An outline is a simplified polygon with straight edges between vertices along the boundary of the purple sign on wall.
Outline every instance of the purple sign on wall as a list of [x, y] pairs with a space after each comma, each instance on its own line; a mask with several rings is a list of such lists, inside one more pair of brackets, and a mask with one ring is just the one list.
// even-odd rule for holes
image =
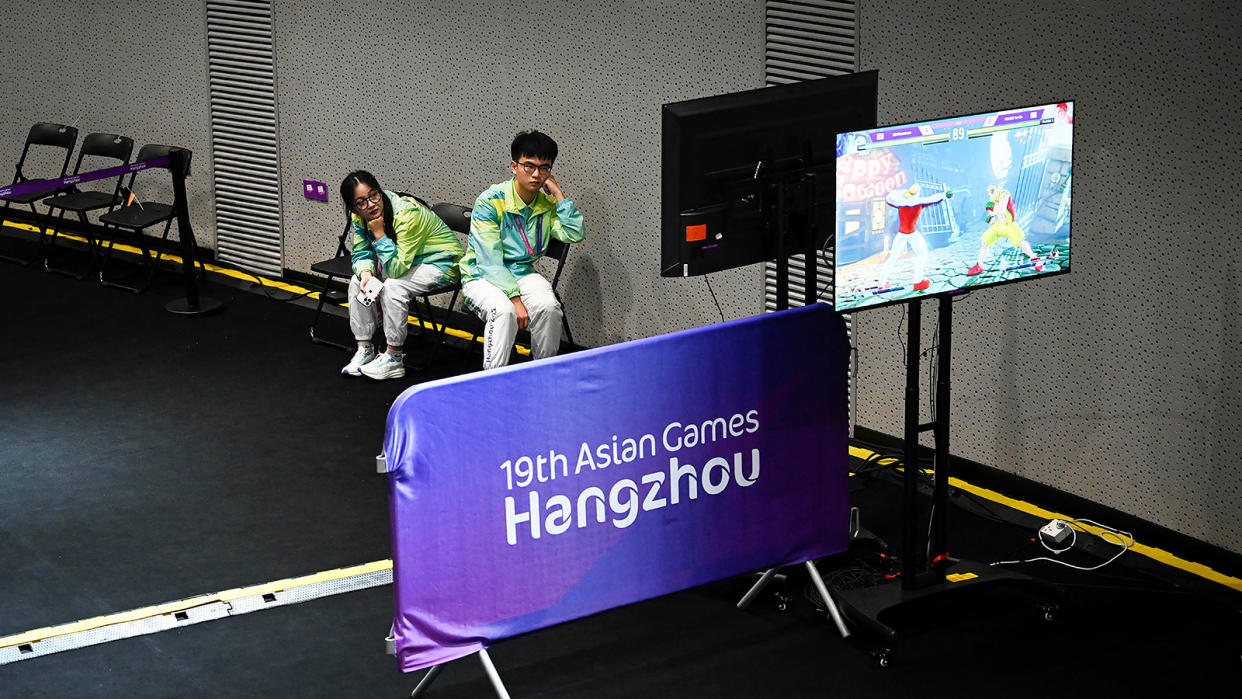
[[848, 544], [846, 371], [849, 348], [841, 318], [826, 306], [816, 305], [414, 386], [401, 395], [389, 412], [384, 452], [389, 466], [394, 575], [396, 649], [402, 670], [409, 672], [471, 654], [500, 639], [734, 575], [797, 563], [844, 550]]

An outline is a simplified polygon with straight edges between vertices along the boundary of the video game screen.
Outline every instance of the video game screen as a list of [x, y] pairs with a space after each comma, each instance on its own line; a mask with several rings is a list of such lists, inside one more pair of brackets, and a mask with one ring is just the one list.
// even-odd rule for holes
[[837, 134], [836, 197], [835, 309], [842, 312], [1069, 271], [1073, 101]]

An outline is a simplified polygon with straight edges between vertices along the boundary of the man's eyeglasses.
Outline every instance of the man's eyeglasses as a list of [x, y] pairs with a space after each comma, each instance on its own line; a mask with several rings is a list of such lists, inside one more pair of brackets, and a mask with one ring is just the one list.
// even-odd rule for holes
[[373, 190], [368, 196], [356, 199], [353, 203], [353, 207], [356, 209], [360, 209], [367, 203], [377, 204], [381, 201], [382, 193], [380, 190]]
[[533, 174], [537, 171], [545, 174], [549, 174], [552, 168], [552, 164], [538, 164], [527, 161], [522, 161], [517, 163], [528, 175]]

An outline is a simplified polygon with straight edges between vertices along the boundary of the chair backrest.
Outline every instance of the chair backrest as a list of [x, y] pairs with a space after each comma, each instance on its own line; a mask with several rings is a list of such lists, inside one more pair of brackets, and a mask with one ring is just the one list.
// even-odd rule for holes
[[346, 245], [346, 241], [352, 230], [352, 212], [348, 203], [343, 202], [344, 214], [344, 226], [342, 231], [338, 237], [338, 244], [336, 249], [335, 256], [338, 257], [351, 254], [350, 247]]
[[405, 191], [398, 190], [394, 193], [401, 197], [414, 199], [422, 206], [426, 208], [431, 208], [431, 205], [422, 198]]
[[[432, 211], [452, 230], [463, 235], [468, 235], [470, 231], [470, 220], [472, 209], [461, 205], [450, 203], [438, 203], [432, 207]], [[556, 261], [556, 268], [552, 283], [553, 288], [556, 288], [571, 245], [550, 236], [542, 256]]]
[[556, 260], [556, 270], [551, 285], [554, 290], [556, 289], [565, 263], [569, 252], [570, 244], [554, 238], [549, 237], [548, 243], [543, 253], [543, 257]]
[[[75, 175], [81, 173], [83, 160], [87, 156], [108, 158], [118, 160], [122, 164], [128, 163], [133, 150], [133, 140], [127, 137], [99, 132], [85, 135], [73, 172]], [[114, 197], [118, 196], [124, 180], [124, 173], [116, 177], [115, 184], [112, 189]]]
[[473, 209], [456, 204], [441, 202], [431, 207], [432, 211], [452, 230], [463, 235], [469, 235], [470, 229], [470, 217]]
[[27, 140], [27, 145], [43, 145], [61, 148], [71, 149], [75, 146], [77, 138], [77, 128], [70, 126], [45, 122], [40, 122], [31, 127]]
[[84, 139], [80, 150], [75, 173], [80, 171], [82, 161], [85, 156], [101, 157], [119, 160], [123, 163], [128, 162], [133, 150], [133, 139], [115, 134], [99, 133], [90, 133]]
[[[168, 156], [175, 149], [185, 150], [186, 154], [185, 168], [187, 172], [192, 155], [192, 151], [175, 146], [156, 144], [145, 144], [140, 149], [135, 159], [135, 163], [148, 161], [156, 158]], [[145, 170], [131, 173], [127, 187], [132, 192], [137, 175]], [[150, 167], [146, 170], [163, 169], [172, 172], [171, 161], [169, 164]]]
[[27, 180], [22, 169], [25, 163], [30, 147], [34, 145], [65, 149], [64, 159], [58, 177], [63, 177], [67, 173], [72, 152], [77, 140], [77, 128], [70, 126], [45, 122], [41, 122], [33, 125], [29, 132], [16, 168], [14, 183]]

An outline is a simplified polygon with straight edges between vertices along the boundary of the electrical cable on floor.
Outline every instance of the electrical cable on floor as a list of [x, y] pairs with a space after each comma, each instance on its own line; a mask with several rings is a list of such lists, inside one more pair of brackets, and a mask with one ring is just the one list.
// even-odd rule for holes
[[[295, 294], [287, 298], [280, 298], [275, 296], [269, 291], [263, 281], [262, 277], [249, 273], [242, 273], [247, 276], [253, 278], [265, 296], [272, 300], [280, 302], [289, 302], [297, 300], [304, 297], [313, 292], [313, 290], [306, 290], [299, 294]], [[293, 291], [288, 293], [293, 294]]]
[[905, 355], [907, 355], [905, 341], [902, 331], [902, 327], [906, 320], [906, 309], [907, 305], [903, 303], [901, 305], [901, 315], [899, 321], [897, 332], [897, 335], [901, 349], [902, 367], [905, 368], [907, 360]]
[[704, 275], [703, 278], [707, 284], [707, 286], [720, 316], [721, 322], [726, 320], [719, 302], [710, 283], [709, 275]]
[[[832, 234], [827, 237], [824, 243], [821, 247], [818, 253], [819, 258], [827, 254], [827, 246], [835, 240], [835, 231]], [[816, 296], [815, 302], [821, 302], [825, 292], [827, 292], [830, 287], [829, 285], [825, 285]], [[823, 260], [817, 258], [817, 270], [819, 264], [823, 262]], [[833, 277], [833, 285], [835, 285], [835, 267], [832, 277]]]
[[[1102, 530], [1097, 536], [1103, 541], [1108, 544], [1119, 547], [1117, 553], [1110, 558], [1099, 564], [1092, 566], [1081, 566], [1045, 556], [1019, 560], [998, 561], [989, 564], [993, 566], [1029, 563], [1039, 561], [1045, 561], [1065, 566], [1079, 571], [1093, 571], [1108, 565], [1115, 561], [1135, 544], [1134, 537], [1129, 532], [1111, 529], [1092, 520], [1086, 519], [1065, 520], [1070, 534], [1069, 542], [1063, 548], [1055, 548], [1048, 543], [1039, 532], [1036, 537], [1043, 548], [1055, 555], [1059, 555], [1074, 548], [1079, 531], [1087, 532], [1085, 528], [1076, 525], [1083, 523], [1093, 525]], [[1109, 540], [1110, 535], [1116, 540]]]

